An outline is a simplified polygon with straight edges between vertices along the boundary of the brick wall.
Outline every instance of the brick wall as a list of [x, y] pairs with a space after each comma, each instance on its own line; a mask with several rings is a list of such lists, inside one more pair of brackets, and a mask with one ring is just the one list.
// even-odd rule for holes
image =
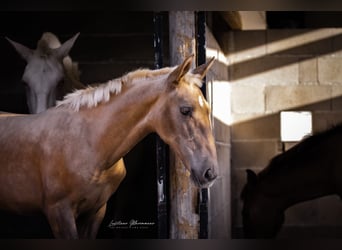
[[[281, 152], [279, 112], [283, 110], [308, 110], [313, 112], [313, 132], [320, 131], [342, 121], [342, 72], [341, 68], [342, 56], [342, 29], [318, 29], [314, 30], [277, 30], [255, 31], [234, 31], [225, 34], [220, 38], [229, 62], [228, 70], [231, 89], [231, 112], [232, 124], [231, 128], [232, 194], [232, 225], [238, 238], [241, 225], [241, 202], [239, 196], [242, 188], [246, 181], [245, 169], [249, 168], [258, 172], [266, 166], [271, 158]], [[342, 207], [341, 202], [335, 197], [327, 197], [311, 202], [307, 202], [287, 210], [285, 225], [279, 237], [295, 236], [299, 232], [309, 237], [314, 236], [328, 236], [326, 232], [330, 232], [330, 235], [337, 235], [336, 228], [342, 227], [342, 220], [338, 220]]]

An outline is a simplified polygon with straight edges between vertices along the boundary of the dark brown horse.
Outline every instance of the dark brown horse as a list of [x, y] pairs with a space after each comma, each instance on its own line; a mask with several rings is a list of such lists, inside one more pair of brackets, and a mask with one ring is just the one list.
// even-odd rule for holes
[[342, 125], [338, 125], [332, 129], [316, 134], [305, 139], [287, 151], [273, 158], [268, 166], [257, 175], [252, 170], [247, 170], [247, 183], [243, 189], [241, 196], [243, 203], [243, 208], [242, 212], [244, 233], [246, 238], [271, 238], [275, 237], [281, 228], [285, 218], [285, 210], [298, 203], [329, 195], [336, 194], [342, 197]]
[[108, 199], [116, 190], [125, 176], [126, 170], [121, 158], [149, 133], [156, 132], [175, 151], [191, 174], [193, 181], [200, 187], [209, 187], [217, 177], [217, 160], [215, 144], [209, 117], [210, 109], [200, 90], [202, 79], [214, 61], [212, 60], [190, 72], [193, 56], [190, 56], [179, 66], [157, 70], [137, 70], [103, 84], [76, 91], [70, 94], [55, 107], [34, 115], [0, 115], [0, 209], [11, 211], [23, 214], [32, 213], [41, 213], [45, 215], [56, 238], [95, 238], [99, 227], [105, 213]]

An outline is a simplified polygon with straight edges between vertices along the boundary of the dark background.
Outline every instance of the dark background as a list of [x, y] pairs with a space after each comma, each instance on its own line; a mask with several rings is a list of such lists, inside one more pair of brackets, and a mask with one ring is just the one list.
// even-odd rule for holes
[[[13, 12], [0, 12], [0, 53], [1, 57], [0, 66], [0, 111], [23, 113], [28, 113], [25, 94], [21, 79], [26, 63], [4, 37], [7, 37], [28, 47], [34, 49], [43, 32], [49, 31], [57, 35], [62, 43], [80, 31], [80, 35], [71, 50], [70, 55], [73, 60], [78, 62], [81, 73], [81, 81], [85, 84], [104, 82], [138, 68], [154, 68], [153, 29], [153, 12], [137, 12], [77, 11], [37, 11], [21, 12], [15, 11]], [[125, 158], [127, 175], [114, 196], [109, 200], [106, 215], [98, 235], [99, 238], [157, 238], [157, 191], [155, 149], [155, 135], [150, 135], [135, 147]], [[48, 238], [52, 237], [48, 224], [43, 216], [16, 216], [6, 213], [0, 213], [0, 238]], [[144, 229], [111, 228], [107, 226], [112, 220], [126, 222], [137, 220], [141, 222], [151, 222], [155, 225]], [[168, 62], [167, 42], [165, 43], [164, 62]], [[168, 26], [166, 17], [165, 30], [166, 36]]]

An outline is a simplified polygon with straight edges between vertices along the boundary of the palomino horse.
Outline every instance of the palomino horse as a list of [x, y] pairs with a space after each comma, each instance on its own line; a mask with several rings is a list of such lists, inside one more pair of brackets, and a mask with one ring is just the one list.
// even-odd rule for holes
[[45, 32], [37, 44], [37, 49], [33, 50], [23, 45], [13, 41], [7, 38], [21, 56], [25, 59], [27, 63], [22, 79], [26, 87], [26, 94], [28, 107], [30, 113], [39, 113], [56, 104], [56, 99], [59, 100], [63, 98], [65, 94], [84, 87], [79, 81], [79, 74], [77, 64], [72, 62], [68, 54], [79, 34], [76, 35], [61, 45], [57, 37], [53, 34], [49, 32]]
[[342, 197], [342, 184], [341, 180], [342, 174], [342, 156], [340, 149], [342, 138], [342, 124], [329, 130], [316, 134], [305, 139], [287, 151], [273, 158], [268, 166], [257, 175], [252, 170], [247, 170], [247, 182], [241, 194], [244, 203], [242, 213], [243, 219], [244, 233], [247, 238], [272, 238], [276, 236], [280, 229], [285, 219], [285, 210], [298, 203], [329, 195], [336, 194]]
[[107, 200], [115, 192], [125, 175], [126, 171], [120, 159], [147, 134], [155, 131], [175, 151], [191, 174], [193, 180], [200, 187], [209, 187], [217, 176], [217, 156], [209, 116], [210, 110], [199, 88], [206, 73], [212, 64], [213, 60], [189, 72], [193, 58], [191, 55], [180, 66], [155, 70], [137, 70], [98, 86], [80, 90], [70, 94], [55, 107], [34, 115], [0, 116], [0, 208], [19, 213], [44, 213], [56, 238], [94, 238], [105, 213]]

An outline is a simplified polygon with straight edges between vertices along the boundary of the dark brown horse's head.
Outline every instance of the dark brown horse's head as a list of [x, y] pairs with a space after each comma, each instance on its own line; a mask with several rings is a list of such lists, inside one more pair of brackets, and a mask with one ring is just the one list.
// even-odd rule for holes
[[251, 170], [247, 170], [247, 182], [244, 187], [241, 194], [241, 198], [243, 202], [242, 215], [243, 229], [245, 238], [275, 238], [281, 227], [284, 221], [284, 212], [277, 207], [277, 202], [275, 197], [270, 197], [266, 195], [262, 190], [258, 176]]
[[168, 143], [191, 173], [192, 178], [199, 187], [209, 187], [217, 177], [217, 160], [215, 144], [210, 119], [210, 108], [201, 91], [200, 87], [202, 83], [202, 79], [213, 63], [213, 59], [206, 64], [200, 66], [194, 70], [190, 71], [191, 63], [192, 65], [193, 55], [185, 60], [182, 64], [172, 70], [166, 79], [166, 86], [165, 91], [158, 104], [158, 113], [163, 115], [159, 116], [156, 122], [156, 131], [166, 143]]

